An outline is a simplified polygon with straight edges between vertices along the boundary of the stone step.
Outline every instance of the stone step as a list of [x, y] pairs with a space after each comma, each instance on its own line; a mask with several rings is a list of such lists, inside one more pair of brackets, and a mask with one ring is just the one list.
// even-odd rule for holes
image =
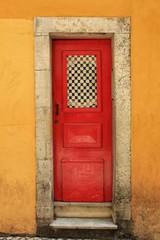
[[60, 218], [64, 217], [83, 218], [112, 218], [112, 207], [111, 203], [81, 203], [55, 202], [54, 205], [54, 213], [55, 217], [60, 217]]
[[115, 224], [114, 223], [112, 219], [104, 218], [56, 218], [50, 225], [50, 227], [54, 229], [102, 229], [115, 230], [117, 229], [117, 225]]

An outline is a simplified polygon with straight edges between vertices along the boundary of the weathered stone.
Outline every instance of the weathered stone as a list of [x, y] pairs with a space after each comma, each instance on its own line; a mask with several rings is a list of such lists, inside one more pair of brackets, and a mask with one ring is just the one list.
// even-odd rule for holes
[[87, 203], [64, 203], [64, 205], [63, 202], [61, 203], [54, 204], [54, 207], [55, 217], [73, 217], [92, 218], [112, 218], [112, 208], [111, 204], [109, 205], [101, 203], [97, 204]]
[[50, 40], [49, 35], [47, 36], [35, 36], [35, 69], [38, 70], [50, 70]]
[[59, 17], [52, 18], [48, 17], [40, 17], [36, 18], [35, 19], [35, 33], [52, 33], [62, 32], [66, 33], [71, 32], [81, 33], [85, 32], [104, 33], [125, 33], [129, 32], [130, 28], [130, 19], [128, 18], [102, 18], [90, 17], [86, 18], [74, 17], [71, 18]]
[[51, 222], [53, 219], [53, 213], [52, 208], [46, 207], [39, 207], [37, 210], [37, 217], [38, 219], [43, 221], [48, 220], [48, 222]]
[[51, 159], [45, 161], [41, 160], [37, 161], [37, 205], [40, 207], [51, 207], [52, 205], [53, 200], [52, 199], [52, 191], [53, 187], [52, 178], [52, 163]]
[[116, 143], [115, 147], [114, 158], [116, 160], [115, 165], [115, 186], [116, 184], [115, 191], [115, 204], [116, 214], [118, 218], [127, 220], [131, 218], [130, 201], [130, 35], [125, 33], [114, 34], [114, 58], [113, 62], [114, 68], [114, 90], [113, 96], [114, 100], [113, 105], [113, 110], [115, 113], [113, 114], [115, 131], [113, 128], [115, 136], [114, 135]]
[[130, 35], [128, 34], [124, 34], [120, 33], [122, 34], [116, 34], [115, 33], [113, 42], [114, 52], [114, 64], [119, 63], [117, 64], [124, 65], [128, 65], [128, 62], [130, 65]]
[[36, 153], [37, 159], [44, 159], [44, 160], [52, 157], [52, 130], [51, 125], [52, 127], [51, 121], [52, 117], [51, 110], [50, 108], [37, 108], [36, 111]]
[[117, 229], [117, 225], [113, 223], [114, 222], [110, 219], [102, 218], [96, 219], [98, 218], [57, 218], [57, 219], [53, 221], [50, 225], [52, 227], [55, 229], [55, 228], [66, 229]]
[[51, 106], [52, 99], [51, 98], [51, 72], [47, 70], [41, 71], [35, 71], [35, 77], [36, 87], [35, 85], [36, 93], [36, 107], [39, 108], [47, 108]]

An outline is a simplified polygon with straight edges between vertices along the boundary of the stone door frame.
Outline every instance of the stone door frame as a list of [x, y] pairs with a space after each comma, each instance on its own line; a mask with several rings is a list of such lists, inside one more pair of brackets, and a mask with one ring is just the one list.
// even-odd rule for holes
[[36, 113], [36, 156], [37, 172], [36, 177], [37, 185], [37, 203], [36, 207], [37, 217], [37, 227], [45, 226], [52, 222], [54, 217], [53, 188], [53, 151], [52, 112], [52, 92], [51, 88], [52, 84], [51, 53], [51, 39], [101, 39], [110, 38], [112, 41], [113, 64], [112, 77], [112, 96], [113, 118], [113, 202], [112, 206], [113, 210], [113, 219], [119, 225], [122, 221], [131, 221], [131, 207], [130, 203], [131, 191], [131, 154], [130, 131], [130, 18], [124, 18], [82, 17], [36, 17], [34, 20], [35, 26], [34, 30], [35, 36], [35, 91]]

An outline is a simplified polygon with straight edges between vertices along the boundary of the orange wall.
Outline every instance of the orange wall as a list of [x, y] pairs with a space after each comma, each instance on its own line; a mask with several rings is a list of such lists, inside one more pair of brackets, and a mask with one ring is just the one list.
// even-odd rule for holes
[[134, 232], [140, 236], [148, 235], [153, 240], [157, 240], [160, 227], [160, 205], [159, 201], [160, 197], [160, 163], [159, 159], [160, 153], [160, 69], [160, 0], [88, 0], [29, 0], [27, 1], [17, 0], [0, 1], [0, 18], [6, 18], [6, 20], [0, 20], [0, 112], [0, 134], [1, 138], [0, 143], [0, 213], [0, 232], [19, 233], [35, 233], [35, 123], [34, 100], [34, 79], [33, 24], [33, 16], [102, 16], [131, 17], [131, 51], [132, 77], [131, 82], [132, 88], [132, 190], [132, 206], [133, 218], [135, 225]]
[[0, 102], [0, 182], [0, 232], [19, 233], [27, 232], [32, 233], [35, 231], [35, 124], [34, 101], [34, 97], [33, 46], [33, 22], [30, 20], [0, 20]]
[[132, 206], [133, 218], [135, 222], [135, 231], [137, 235], [149, 236], [149, 239], [160, 240], [160, 110], [160, 48], [160, 2], [158, 1], [146, 0], [148, 1], [134, 1], [132, 13], [132, 30], [131, 34], [132, 44], [132, 59], [131, 57], [132, 65]]

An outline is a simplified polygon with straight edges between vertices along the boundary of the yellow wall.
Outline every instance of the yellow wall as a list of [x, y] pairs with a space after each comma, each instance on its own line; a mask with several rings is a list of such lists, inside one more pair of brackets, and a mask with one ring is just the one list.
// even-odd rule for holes
[[33, 51], [33, 22], [30, 20], [0, 20], [0, 232], [19, 233], [27, 232], [32, 233], [35, 231], [35, 124], [34, 101], [34, 94]]
[[160, 239], [160, 110], [160, 48], [160, 2], [150, 0], [144, 1], [140, 1], [134, 1], [132, 13], [132, 46], [132, 59], [131, 57], [132, 65], [132, 194], [133, 218], [135, 222], [135, 232], [139, 235], [149, 236], [149, 240], [156, 239], [156, 240]]
[[0, 232], [17, 233], [29, 233], [31, 234], [35, 232], [35, 127], [34, 92], [34, 74], [33, 70], [34, 66], [33, 39], [33, 16], [104, 16], [131, 17], [131, 36], [132, 92], [132, 204], [133, 218], [135, 225], [134, 232], [140, 236], [148, 235], [153, 240], [158, 239], [158, 232], [160, 228], [160, 161], [159, 162], [160, 151], [160, 71], [160, 0], [78, 0], [30, 0], [26, 1], [18, 0], [8, 0], [0, 2], [0, 22], [0, 137]]

